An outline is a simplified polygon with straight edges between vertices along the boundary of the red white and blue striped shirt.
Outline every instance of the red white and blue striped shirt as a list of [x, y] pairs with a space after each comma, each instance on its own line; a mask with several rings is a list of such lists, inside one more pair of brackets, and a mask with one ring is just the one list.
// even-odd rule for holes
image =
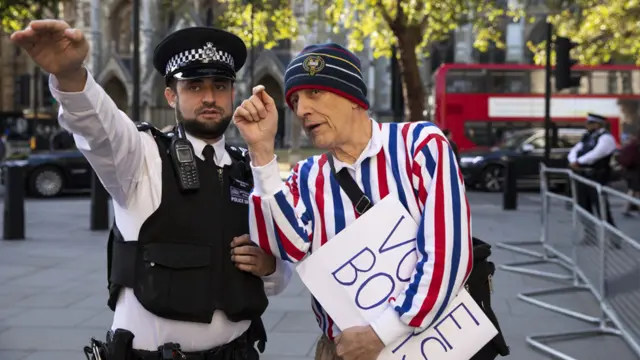
[[[399, 296], [383, 314], [370, 324], [384, 344], [388, 345], [416, 330], [424, 330], [440, 317], [447, 306], [464, 284], [472, 268], [471, 217], [462, 176], [449, 143], [440, 130], [433, 123], [425, 122], [380, 124], [372, 120], [372, 138], [357, 162], [350, 166], [335, 159], [336, 172], [345, 166], [361, 188], [374, 204], [387, 196], [396, 196], [419, 225], [416, 241], [418, 259], [411, 279]], [[276, 160], [262, 167], [253, 167], [255, 187], [250, 200], [251, 237], [266, 251], [288, 261], [297, 262], [330, 240], [358, 217], [353, 205], [332, 174], [326, 154], [322, 154], [308, 159], [297, 164], [286, 182], [281, 181]], [[320, 327], [331, 340], [341, 332], [316, 300], [312, 298], [312, 307]]]

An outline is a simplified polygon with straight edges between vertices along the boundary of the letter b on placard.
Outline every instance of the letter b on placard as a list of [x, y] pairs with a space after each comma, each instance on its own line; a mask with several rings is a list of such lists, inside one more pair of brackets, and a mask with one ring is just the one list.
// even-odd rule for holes
[[367, 247], [366, 247], [355, 255], [345, 263], [332, 272], [332, 274], [335, 280], [342, 285], [348, 287], [354, 285], [358, 280], [359, 273], [365, 273], [371, 271], [375, 265], [376, 261], [375, 253]]
[[358, 307], [364, 310], [372, 309], [385, 302], [395, 289], [395, 283], [393, 278], [389, 274], [383, 273], [378, 273], [370, 276], [365, 274], [369, 272], [375, 267], [376, 261], [376, 254], [370, 249], [367, 246], [331, 273], [333, 277], [339, 284], [345, 287], [357, 286], [357, 290], [355, 293], [355, 302]]

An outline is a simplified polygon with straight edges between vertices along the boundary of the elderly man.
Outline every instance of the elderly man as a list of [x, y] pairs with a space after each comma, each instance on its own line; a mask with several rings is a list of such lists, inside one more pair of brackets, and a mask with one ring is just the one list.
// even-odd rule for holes
[[368, 117], [367, 87], [363, 79], [359, 60], [353, 53], [335, 43], [307, 46], [289, 65], [285, 74], [286, 100], [316, 147], [328, 150], [327, 154], [312, 157], [296, 165], [286, 183], [280, 179], [274, 148], [278, 115], [272, 98], [260, 87], [255, 88], [253, 97], [244, 101], [234, 114], [234, 121], [248, 145], [255, 185], [251, 198], [251, 234], [266, 251], [291, 262], [301, 261], [308, 253], [316, 250], [357, 219], [367, 207], [355, 206], [340, 188], [335, 175], [352, 178], [373, 204], [388, 196], [396, 196], [420, 226], [417, 236], [418, 261], [409, 285], [382, 315], [368, 326], [348, 328], [341, 333], [332, 320], [314, 298], [311, 304], [324, 334], [317, 346], [316, 359], [375, 359], [385, 346], [433, 323], [463, 285], [470, 272], [472, 263], [469, 209], [462, 180], [449, 142], [437, 127], [429, 122], [380, 124]]

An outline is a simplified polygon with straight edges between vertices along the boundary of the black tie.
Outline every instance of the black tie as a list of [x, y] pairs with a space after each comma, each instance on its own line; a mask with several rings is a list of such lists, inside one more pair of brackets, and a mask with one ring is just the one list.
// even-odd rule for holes
[[202, 152], [205, 162], [210, 164], [215, 165], [214, 157], [215, 155], [215, 151], [212, 145], [206, 145], [203, 150]]

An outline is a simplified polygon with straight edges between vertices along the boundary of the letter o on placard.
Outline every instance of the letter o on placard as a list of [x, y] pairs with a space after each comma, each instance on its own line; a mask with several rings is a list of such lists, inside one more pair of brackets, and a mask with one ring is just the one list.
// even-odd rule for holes
[[[356, 305], [360, 308], [364, 310], [368, 310], [374, 308], [387, 301], [389, 297], [393, 292], [395, 288], [395, 283], [393, 277], [388, 274], [382, 272], [373, 275], [362, 283], [356, 293], [355, 299]], [[375, 303], [371, 305], [362, 305], [360, 299], [361, 293], [367, 286], [367, 284], [373, 280], [378, 278], [388, 280], [382, 282], [387, 282], [390, 284], [388, 292], [384, 295]], [[376, 281], [377, 285], [375, 284], [371, 285], [377, 288], [383, 286], [379, 281]]]

